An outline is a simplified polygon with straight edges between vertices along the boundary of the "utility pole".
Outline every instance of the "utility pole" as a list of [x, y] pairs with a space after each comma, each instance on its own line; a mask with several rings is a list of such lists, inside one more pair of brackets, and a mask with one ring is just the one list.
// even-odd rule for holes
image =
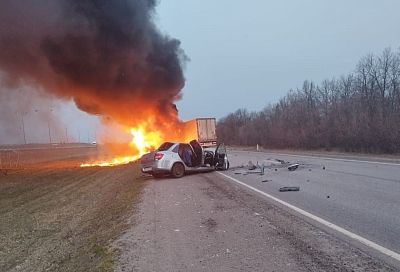
[[68, 142], [68, 131], [66, 126], [65, 130], [66, 142], [67, 144]]
[[52, 144], [52, 141], [50, 127], [50, 121], [48, 121], [48, 129], [49, 143]]
[[48, 117], [48, 131], [49, 139], [49, 143], [52, 144], [51, 132], [50, 125], [51, 114], [53, 111], [53, 110], [51, 107], [50, 110]]
[[24, 143], [25, 145], [27, 144], [25, 131], [24, 118], [22, 113], [21, 116], [22, 125], [23, 135]]

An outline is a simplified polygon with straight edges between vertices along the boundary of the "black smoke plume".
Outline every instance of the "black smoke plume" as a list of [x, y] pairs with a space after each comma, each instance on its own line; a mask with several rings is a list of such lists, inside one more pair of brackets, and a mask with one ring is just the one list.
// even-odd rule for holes
[[150, 116], [156, 116], [154, 122], [164, 123], [178, 118], [173, 103], [180, 99], [184, 81], [182, 66], [186, 58], [180, 46], [180, 42], [161, 33], [156, 27], [153, 20], [156, 4], [154, 0], [27, 0], [22, 1], [2, 0], [0, 4], [0, 78], [11, 90], [20, 85], [36, 86], [60, 98], [73, 99], [80, 110], [110, 118], [124, 125], [134, 125], [140, 120], [145, 120]]

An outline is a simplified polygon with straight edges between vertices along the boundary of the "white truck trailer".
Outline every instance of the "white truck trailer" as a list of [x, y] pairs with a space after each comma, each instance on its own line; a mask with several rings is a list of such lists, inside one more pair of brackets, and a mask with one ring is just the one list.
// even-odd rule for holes
[[184, 130], [187, 134], [186, 137], [188, 140], [192, 140], [196, 139], [203, 147], [209, 147], [217, 145], [216, 124], [216, 118], [197, 118], [192, 120], [191, 120], [184, 123]]

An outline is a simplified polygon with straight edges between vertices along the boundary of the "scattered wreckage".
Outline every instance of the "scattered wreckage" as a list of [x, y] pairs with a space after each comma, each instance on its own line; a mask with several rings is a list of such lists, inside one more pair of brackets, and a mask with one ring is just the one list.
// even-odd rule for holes
[[278, 190], [281, 192], [296, 191], [300, 191], [300, 187], [298, 186], [284, 186], [286, 187], [282, 187]]
[[[289, 164], [291, 163], [280, 159], [272, 159], [274, 160], [268, 159], [270, 160], [266, 160], [260, 165], [258, 161], [255, 164], [251, 161], [248, 162], [247, 166], [242, 165], [238, 167], [233, 168], [235, 175], [242, 175], [255, 174], [264, 175], [267, 168], [273, 170], [278, 171], [278, 168], [282, 168], [286, 167], [290, 171], [294, 171], [300, 168], [300, 163]], [[300, 191], [300, 186], [285, 186], [279, 188], [279, 192], [283, 192]], [[273, 181], [270, 179], [264, 179], [260, 181], [264, 183]]]

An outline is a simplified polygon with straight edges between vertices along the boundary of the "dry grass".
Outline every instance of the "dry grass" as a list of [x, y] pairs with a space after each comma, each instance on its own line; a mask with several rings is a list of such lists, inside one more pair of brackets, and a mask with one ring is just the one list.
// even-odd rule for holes
[[40, 167], [7, 172], [0, 175], [0, 271], [109, 271], [113, 269], [114, 252], [110, 249], [109, 245], [123, 230], [126, 225], [126, 220], [138, 200], [140, 190], [143, 184], [139, 177], [139, 169], [136, 164], [110, 168], [86, 168], [72, 167], [58, 161], [60, 167]]

